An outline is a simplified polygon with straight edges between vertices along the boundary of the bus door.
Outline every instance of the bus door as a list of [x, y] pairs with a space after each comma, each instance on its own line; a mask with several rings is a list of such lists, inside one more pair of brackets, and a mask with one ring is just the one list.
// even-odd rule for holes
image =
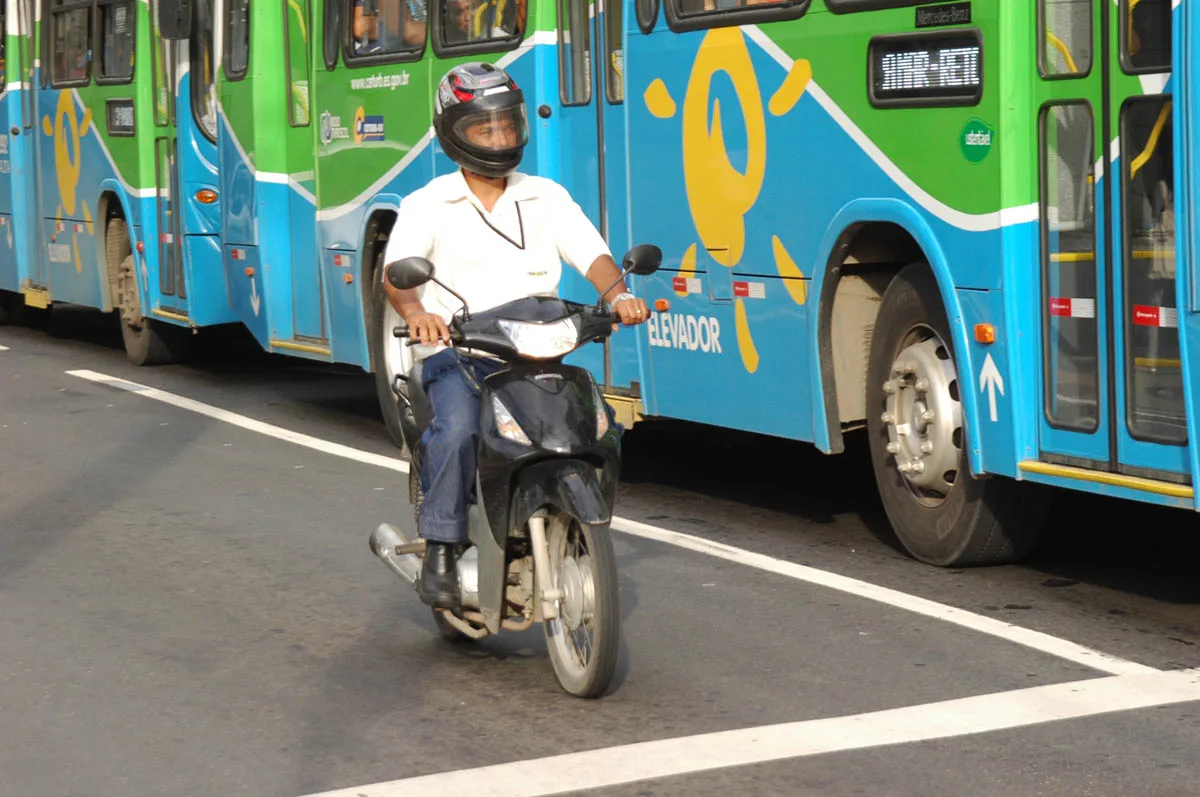
[[152, 313], [183, 322], [189, 321], [187, 282], [184, 277], [183, 232], [180, 221], [179, 187], [180, 183], [177, 132], [176, 86], [179, 71], [180, 51], [187, 47], [184, 41], [165, 38], [159, 35], [157, 13], [153, 17], [154, 34], [152, 42], [154, 145], [155, 193], [155, 220], [159, 269], [159, 303], [151, 302]]
[[197, 327], [236, 321], [237, 317], [230, 308], [220, 249], [220, 200], [217, 167], [217, 131], [215, 67], [215, 0], [197, 0], [192, 5], [189, 37], [176, 41], [178, 77], [174, 94], [174, 149], [177, 159], [174, 172], [176, 179], [168, 198], [178, 209], [179, 215], [175, 222], [183, 236], [176, 239], [175, 256], [183, 271], [176, 270], [176, 278], [182, 275], [188, 314]]
[[[43, 204], [41, 173], [43, 136], [39, 134], [39, 93], [47, 83], [49, 64], [48, 46], [44, 50], [38, 38], [40, 28], [38, 22], [39, 0], [19, 0], [17, 7], [18, 15], [19, 41], [21, 49], [22, 80], [25, 84], [22, 101], [22, 119], [19, 135], [23, 140], [21, 170], [27, 170], [20, 184], [25, 188], [21, 205], [14, 214], [15, 234], [25, 255], [28, 272], [27, 277], [32, 287], [38, 288], [42, 296], [48, 285], [47, 263], [41, 246], [42, 234], [40, 221]], [[15, 123], [8, 129], [11, 135]], [[33, 67], [39, 63], [38, 71]]]
[[1175, 204], [1172, 60], [1172, 0], [1038, 0], [1039, 53], [1040, 241], [1041, 373], [1040, 458], [1050, 473], [1096, 479], [1069, 469], [1120, 474], [1115, 483], [1140, 486], [1162, 494], [1184, 496], [1191, 481], [1176, 289]]
[[[19, 87], [22, 64], [18, 52], [9, 52], [7, 34], [0, 39], [0, 290], [16, 291], [20, 289], [17, 257], [14, 248], [13, 222], [14, 206], [14, 187], [12, 171], [13, 146], [20, 133], [21, 115], [21, 93]], [[0, 3], [0, 30], [8, 31], [8, 3]], [[16, 81], [11, 84], [7, 81], [10, 73]]]
[[[560, 154], [561, 181], [604, 236], [618, 263], [631, 244], [628, 237], [626, 175], [624, 37], [622, 0], [558, 0], [559, 133], [561, 140], [552, 150]], [[635, 333], [622, 330], [601, 348], [587, 347], [573, 356], [578, 364], [589, 368], [599, 379], [602, 375], [607, 392], [620, 392], [640, 378]], [[595, 301], [595, 288], [564, 273], [564, 295], [583, 301]]]
[[324, 291], [321, 277], [316, 218], [315, 181], [316, 164], [312, 124], [313, 26], [313, 15], [310, 0], [290, 0], [285, 6], [284, 32], [286, 95], [286, 116], [278, 121], [287, 143], [289, 180], [288, 201], [291, 261], [294, 337], [317, 343], [319, 348], [327, 348], [330, 335], [326, 324]]

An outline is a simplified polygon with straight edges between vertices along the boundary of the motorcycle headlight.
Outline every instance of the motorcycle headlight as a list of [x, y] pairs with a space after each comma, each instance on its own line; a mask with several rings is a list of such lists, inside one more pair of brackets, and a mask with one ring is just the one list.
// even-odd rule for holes
[[499, 325], [521, 355], [533, 358], [550, 358], [562, 356], [573, 350], [578, 345], [578, 329], [569, 317], [553, 323], [539, 324], [499, 319]]
[[528, 446], [532, 445], [531, 441], [515, 419], [496, 395], [492, 395], [496, 431], [503, 437], [513, 442]]

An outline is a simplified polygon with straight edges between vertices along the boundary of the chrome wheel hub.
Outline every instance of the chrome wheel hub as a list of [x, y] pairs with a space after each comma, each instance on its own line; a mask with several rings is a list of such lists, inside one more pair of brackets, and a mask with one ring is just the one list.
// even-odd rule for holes
[[570, 557], [563, 559], [559, 572], [560, 588], [563, 595], [561, 603], [561, 614], [568, 628], [575, 628], [592, 618], [594, 611], [594, 586], [591, 575], [591, 564], [588, 556], [584, 555], [580, 560]]
[[902, 349], [896, 358], [883, 388], [886, 398], [882, 419], [888, 434], [887, 451], [892, 455], [895, 466], [917, 498], [926, 505], [936, 505], [948, 496], [956, 480], [962, 436], [962, 414], [955, 367], [947, 348], [937, 336], [933, 336]]

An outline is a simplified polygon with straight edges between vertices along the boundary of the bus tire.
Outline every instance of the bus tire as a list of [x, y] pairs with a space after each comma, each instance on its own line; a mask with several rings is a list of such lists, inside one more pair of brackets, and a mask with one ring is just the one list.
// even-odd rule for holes
[[0, 326], [7, 325], [16, 325], [21, 324], [24, 306], [24, 300], [21, 294], [0, 290]]
[[126, 222], [118, 216], [110, 219], [107, 226], [106, 249], [109, 264], [119, 264], [112, 280], [114, 306], [118, 314], [124, 345], [129, 362], [141, 366], [172, 363], [182, 358], [190, 339], [190, 330], [142, 316], [137, 269]]
[[959, 390], [973, 383], [958, 378], [950, 329], [936, 280], [926, 263], [915, 263], [903, 268], [886, 289], [875, 325], [868, 367], [867, 422], [873, 470], [882, 503], [898, 540], [913, 558], [935, 566], [952, 567], [994, 565], [1017, 561], [1028, 555], [1037, 544], [1048, 507], [1050, 491], [1037, 485], [996, 477], [972, 477], [965, 448], [966, 432]]
[[400, 321], [400, 317], [387, 299], [382, 286], [382, 249], [379, 250], [377, 267], [373, 272], [371, 328], [368, 332], [371, 345], [374, 376], [378, 402], [383, 420], [389, 436], [395, 446], [406, 451], [400, 420], [400, 403], [392, 387], [392, 379], [396, 372], [405, 373], [411, 365], [411, 355], [405, 341], [395, 338], [391, 331]]

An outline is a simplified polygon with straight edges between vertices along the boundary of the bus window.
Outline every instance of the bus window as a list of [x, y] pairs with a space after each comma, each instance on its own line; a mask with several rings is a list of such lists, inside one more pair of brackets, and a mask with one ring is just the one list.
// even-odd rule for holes
[[246, 75], [248, 68], [250, 37], [249, 24], [250, 0], [229, 0], [226, 24], [225, 61], [225, 73], [230, 80], [239, 80]]
[[[676, 13], [680, 18], [701, 17], [712, 15], [719, 15], [726, 12], [757, 9], [799, 7], [801, 12], [807, 7], [809, 0], [672, 0]], [[714, 19], [713, 24], [722, 24]]]
[[395, 60], [412, 60], [422, 53], [425, 45], [427, 19], [426, 0], [352, 0], [351, 50], [347, 53], [348, 59], [381, 56], [385, 58], [401, 56]]
[[559, 46], [560, 92], [563, 105], [584, 105], [590, 103], [591, 99], [591, 0], [561, 0], [559, 19]]
[[1172, 0], [1121, 0], [1119, 8], [1121, 56], [1122, 65], [1125, 71], [1131, 73], [1166, 71], [1171, 70], [1171, 24]]
[[1090, 73], [1093, 57], [1093, 0], [1041, 0], [1040, 7], [1039, 31], [1041, 40], [1040, 55], [1040, 69], [1043, 77], [1064, 76], [1081, 76]]
[[441, 47], [448, 47], [491, 42], [516, 42], [524, 34], [528, 4], [527, 0], [439, 0], [439, 12], [441, 16]]
[[201, 0], [195, 4], [196, 11], [191, 50], [193, 62], [190, 67], [191, 79], [193, 112], [199, 126], [204, 135], [215, 142], [217, 136], [216, 115], [216, 88], [214, 76], [214, 15], [213, 0]]
[[98, 7], [101, 31], [101, 43], [98, 78], [105, 78], [110, 82], [126, 82], [132, 79], [134, 66], [134, 3], [130, 0], [102, 0]]
[[91, 4], [90, 0], [54, 0], [51, 16], [51, 32], [50, 39], [52, 43], [51, 82], [55, 86], [84, 84], [90, 78]]
[[284, 29], [288, 88], [289, 96], [289, 123], [294, 126], [305, 126], [309, 124], [309, 37], [310, 9], [309, 0], [283, 0], [286, 22]]
[[[7, 85], [7, 54], [6, 50], [7, 40], [7, 35], [0, 36], [0, 85]], [[7, 3], [0, 3], [0, 31], [7, 31]]]
[[1160, 95], [1129, 99], [1120, 110], [1120, 138], [1123, 184], [1124, 228], [1122, 236], [1127, 338], [1127, 424], [1132, 436], [1164, 443], [1182, 444], [1188, 440], [1180, 356], [1176, 283], [1176, 247], [1174, 197], [1174, 170], [1171, 99]]
[[605, 41], [607, 54], [606, 73], [606, 92], [608, 101], [613, 104], [623, 103], [623, 49], [622, 38], [623, 4], [622, 0], [605, 0]]
[[1097, 278], [1094, 179], [1094, 118], [1088, 102], [1074, 101], [1046, 107], [1041, 114], [1042, 175], [1041, 192], [1043, 306], [1041, 313], [1045, 340], [1046, 417], [1053, 426], [1092, 432], [1099, 426], [1099, 391], [1098, 328], [1096, 318]]

